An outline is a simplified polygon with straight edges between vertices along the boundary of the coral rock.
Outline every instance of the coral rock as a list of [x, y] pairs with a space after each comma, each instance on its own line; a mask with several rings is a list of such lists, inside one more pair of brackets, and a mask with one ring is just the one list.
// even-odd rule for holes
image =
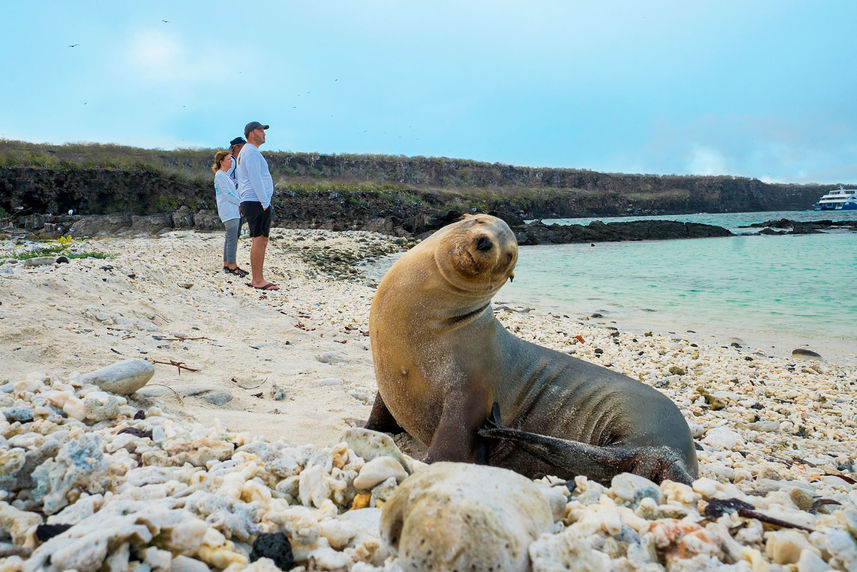
[[514, 472], [498, 468], [459, 463], [434, 463], [405, 480], [382, 508], [381, 529], [382, 537], [397, 554], [402, 570], [462, 570], [466, 569], [527, 570], [530, 564], [527, 548], [539, 535], [549, 531], [553, 523], [550, 504], [541, 491], [532, 481]]

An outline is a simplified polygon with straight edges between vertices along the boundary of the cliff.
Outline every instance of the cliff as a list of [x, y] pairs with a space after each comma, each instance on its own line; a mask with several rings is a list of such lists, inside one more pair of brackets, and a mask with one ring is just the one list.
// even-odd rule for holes
[[[753, 179], [724, 176], [712, 177], [663, 175], [608, 174], [576, 169], [545, 169], [439, 158], [265, 152], [276, 184], [275, 210], [281, 225], [355, 228], [364, 227], [373, 219], [391, 217], [401, 221], [414, 217], [440, 216], [447, 211], [494, 211], [527, 218], [788, 210], [806, 209], [833, 185], [803, 185], [769, 184]], [[101, 145], [75, 145], [53, 146], [0, 140], [0, 209], [14, 215], [28, 213], [124, 214], [145, 215], [174, 212], [182, 206], [195, 211], [215, 208], [209, 165], [215, 150], [187, 150], [165, 151]]]

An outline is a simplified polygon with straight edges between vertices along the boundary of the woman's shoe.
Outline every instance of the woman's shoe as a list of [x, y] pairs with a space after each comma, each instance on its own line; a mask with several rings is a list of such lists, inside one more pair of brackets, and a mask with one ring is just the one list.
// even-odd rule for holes
[[224, 272], [235, 275], [241, 277], [247, 276], [249, 273], [245, 270], [244, 270], [239, 267], [234, 268], [224, 267]]

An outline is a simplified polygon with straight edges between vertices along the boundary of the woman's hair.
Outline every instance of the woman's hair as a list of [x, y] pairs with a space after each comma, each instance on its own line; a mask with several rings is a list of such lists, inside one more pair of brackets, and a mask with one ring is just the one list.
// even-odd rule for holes
[[223, 151], [221, 150], [216, 153], [214, 157], [214, 163], [211, 168], [214, 173], [220, 170], [222, 161], [231, 154], [227, 151]]

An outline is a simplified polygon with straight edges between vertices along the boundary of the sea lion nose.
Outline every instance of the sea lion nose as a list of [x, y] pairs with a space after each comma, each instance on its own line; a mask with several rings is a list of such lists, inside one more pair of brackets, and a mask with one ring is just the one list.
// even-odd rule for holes
[[489, 237], [485, 236], [481, 236], [477, 241], [476, 246], [477, 250], [485, 252], [491, 250], [493, 247], [493, 243]]

